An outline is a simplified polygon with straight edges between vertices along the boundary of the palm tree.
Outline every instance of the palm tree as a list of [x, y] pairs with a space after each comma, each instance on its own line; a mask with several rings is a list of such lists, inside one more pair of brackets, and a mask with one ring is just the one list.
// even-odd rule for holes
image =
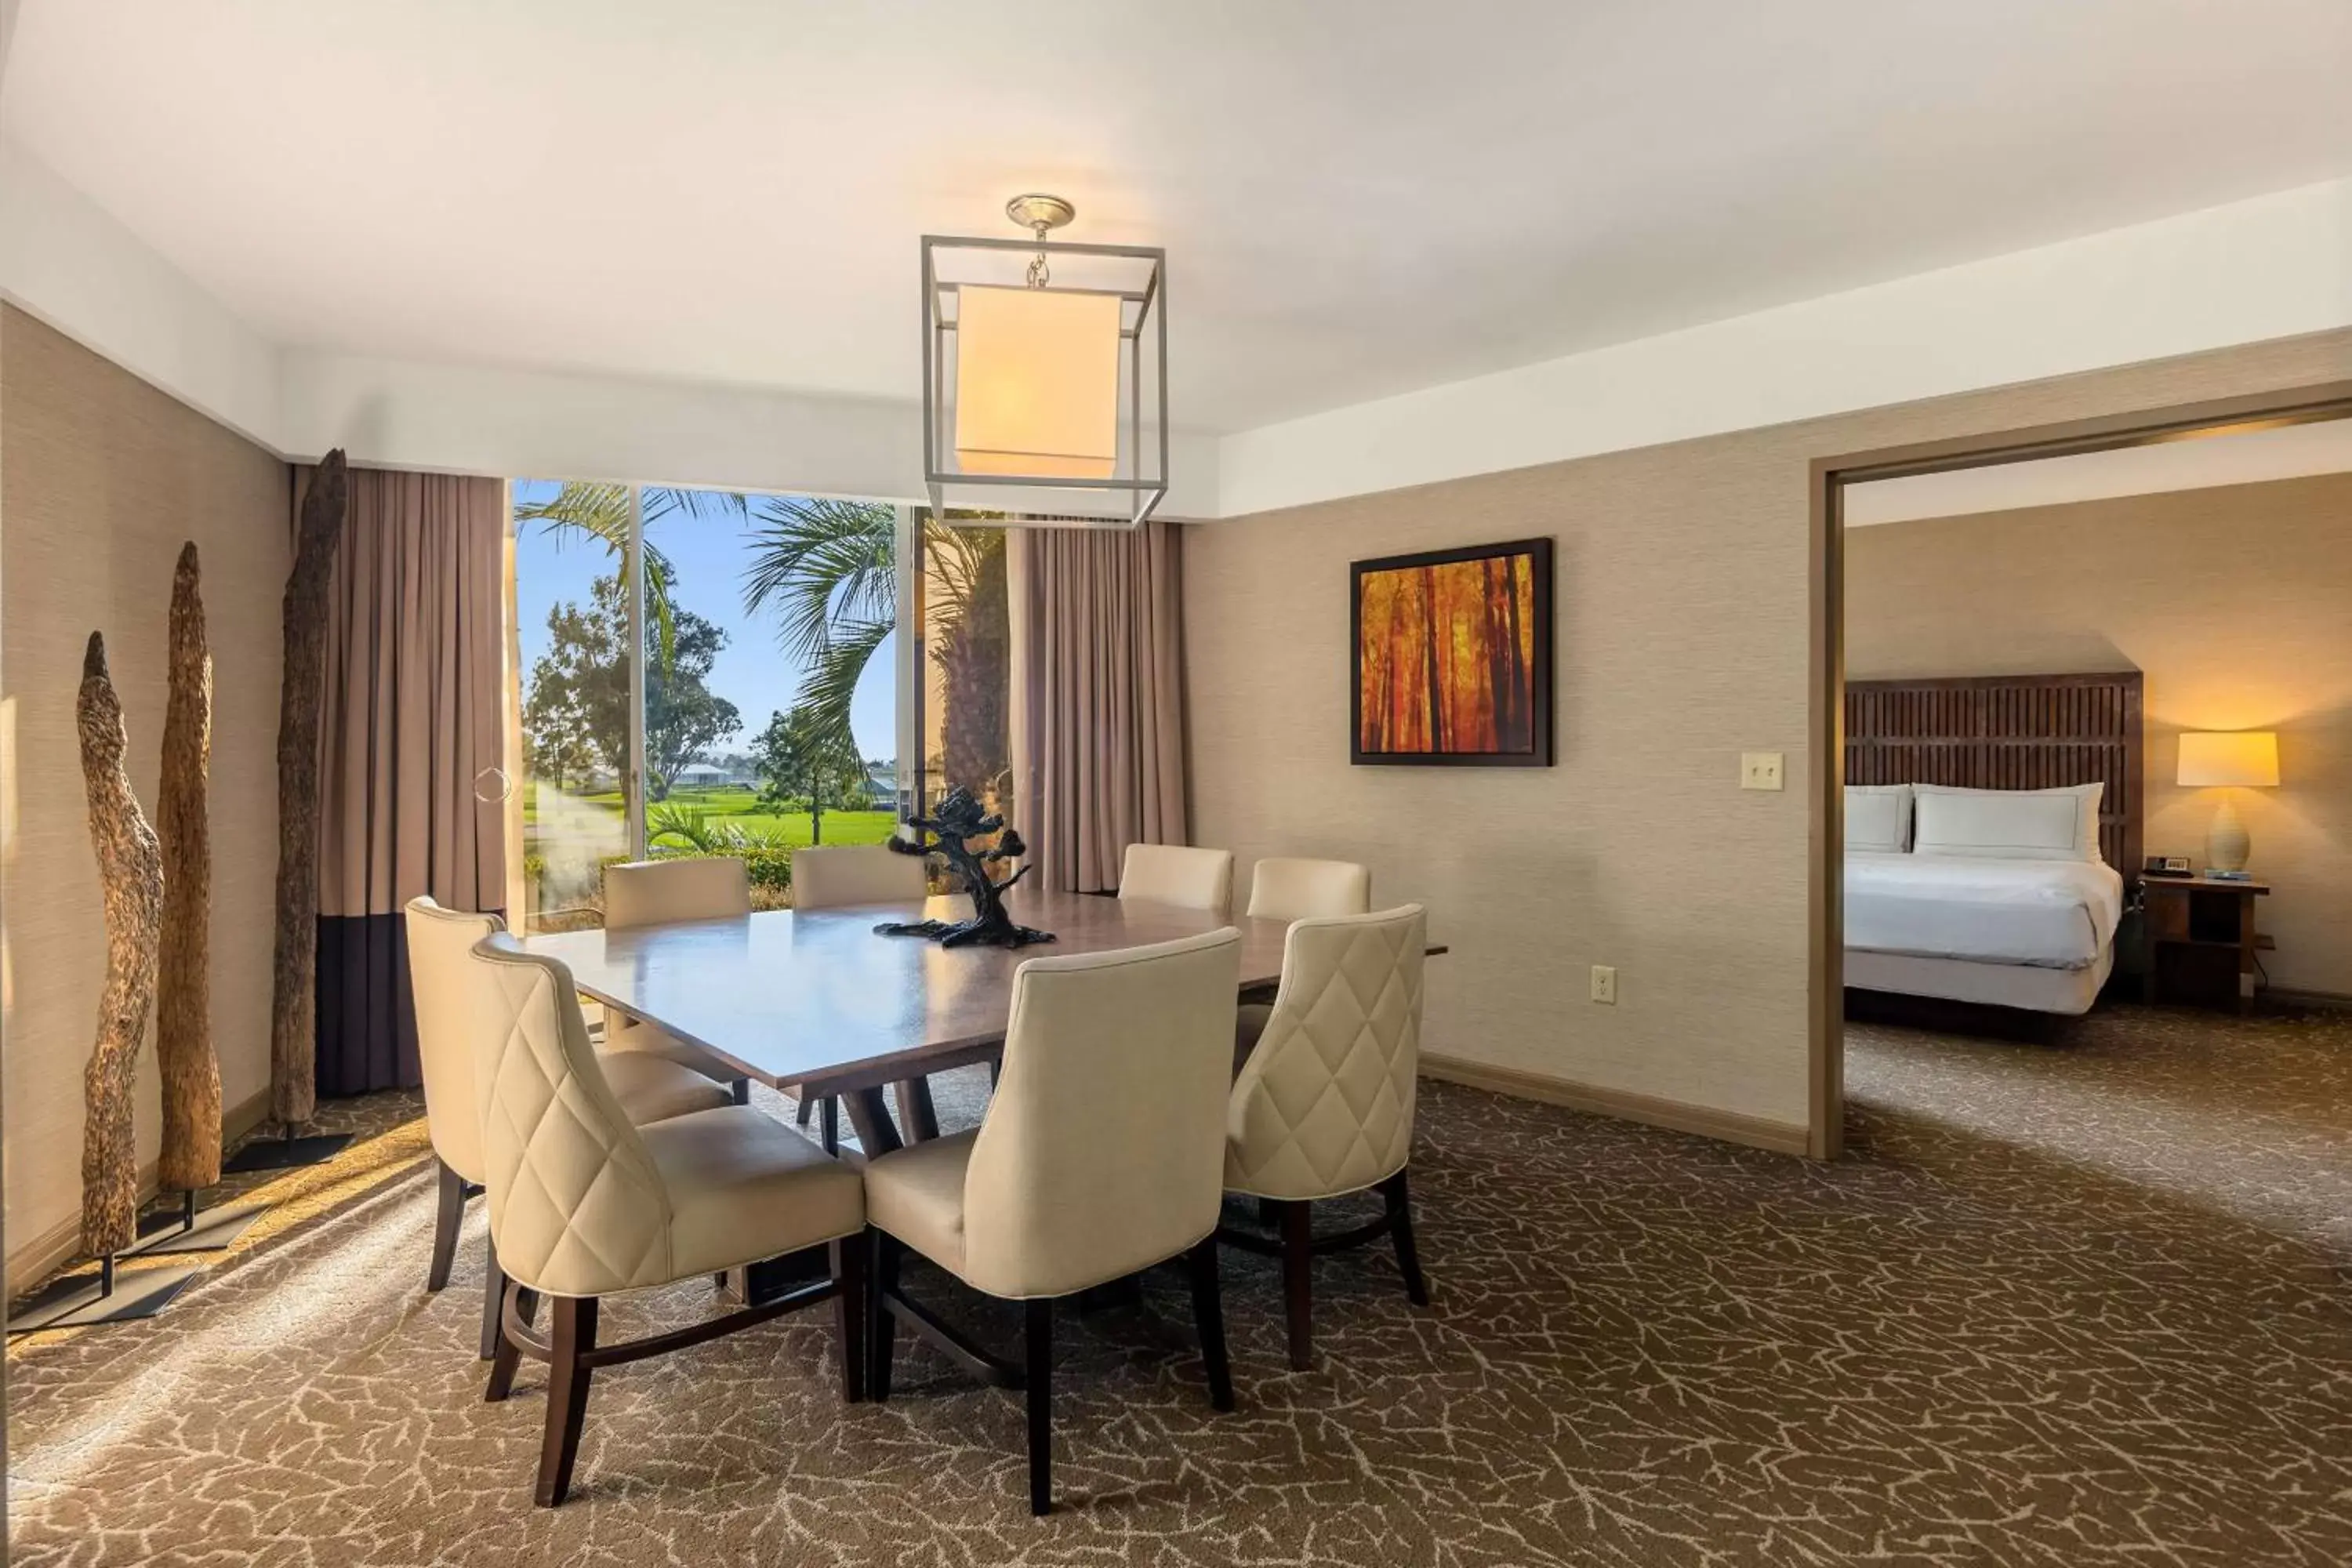
[[[796, 700], [847, 735], [852, 697], [866, 665], [894, 628], [899, 585], [895, 544], [895, 508], [886, 504], [799, 496], [771, 496], [760, 502], [743, 586], [746, 613], [775, 609], [781, 649], [808, 671]], [[967, 622], [993, 563], [1000, 575], [1005, 538], [1000, 530], [951, 527], [924, 510], [919, 515], [919, 549], [927, 567], [926, 632], [944, 655], [950, 707], [959, 701], [958, 629]]]
[[895, 509], [886, 504], [800, 496], [772, 496], [761, 500], [742, 584], [746, 614], [775, 611], [780, 649], [806, 671], [797, 699], [846, 735], [852, 695], [867, 663], [894, 628], [898, 587], [895, 552]]
[[[514, 512], [517, 524], [536, 522], [559, 540], [575, 534], [604, 545], [617, 562], [624, 558], [630, 523], [630, 487], [623, 484], [565, 480], [553, 499], [520, 504]], [[669, 487], [644, 487], [643, 513], [646, 529], [672, 515], [750, 517], [750, 498], [742, 493]], [[675, 633], [672, 590], [676, 575], [667, 559], [649, 541], [643, 549], [646, 603], [653, 617], [659, 659], [666, 669], [674, 651]]]

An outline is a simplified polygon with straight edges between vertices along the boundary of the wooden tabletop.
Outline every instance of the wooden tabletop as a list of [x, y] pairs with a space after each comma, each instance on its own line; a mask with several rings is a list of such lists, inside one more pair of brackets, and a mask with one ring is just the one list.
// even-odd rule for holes
[[2203, 891], [2223, 890], [2262, 895], [2268, 895], [2272, 889], [2268, 884], [2250, 879], [2215, 877], [2204, 874], [2172, 874], [2147, 872], [2141, 879], [2144, 887], [2155, 889], [2173, 889]]
[[1241, 932], [1240, 977], [1244, 988], [1278, 981], [1287, 923], [1096, 896], [1022, 890], [1006, 900], [1016, 921], [1056, 934], [1057, 942], [1018, 951], [981, 946], [947, 950], [926, 939], [877, 935], [873, 927], [884, 921], [964, 917], [969, 901], [959, 896], [907, 903], [772, 912], [611, 931], [593, 930], [530, 937], [526, 948], [564, 962], [581, 992], [704, 1048], [747, 1078], [816, 1096], [849, 1093], [996, 1055], [1008, 1023], [1013, 973], [1027, 958], [1131, 948], [1233, 926]]

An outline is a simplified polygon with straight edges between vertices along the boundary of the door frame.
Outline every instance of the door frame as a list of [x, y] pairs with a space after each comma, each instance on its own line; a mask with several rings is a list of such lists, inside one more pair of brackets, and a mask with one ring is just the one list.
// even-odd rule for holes
[[2352, 417], [2352, 381], [2337, 381], [1987, 434], [1952, 437], [1818, 458], [1811, 465], [1810, 782], [1810, 1047], [1807, 1152], [1813, 1159], [1835, 1159], [1843, 1146], [1843, 773], [1844, 673], [1843, 488], [1852, 483], [1951, 471]]

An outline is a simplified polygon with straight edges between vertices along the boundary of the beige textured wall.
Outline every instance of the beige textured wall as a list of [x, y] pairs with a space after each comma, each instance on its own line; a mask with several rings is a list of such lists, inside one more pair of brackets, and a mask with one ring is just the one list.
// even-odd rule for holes
[[2251, 868], [2276, 886], [2259, 918], [2279, 945], [2264, 961], [2276, 985], [2352, 995], [2352, 475], [2336, 475], [1854, 529], [1847, 536], [1848, 673], [1860, 679], [2139, 668], [2146, 675], [2147, 854], [2187, 854], [2200, 861], [2218, 794], [2173, 785], [2178, 735], [2184, 729], [2274, 729], [2280, 735], [2282, 787], [2236, 792], [2256, 847]]
[[[1809, 460], [1897, 443], [1980, 433], [2352, 376], [2352, 333], [2334, 333], [1204, 524], [1188, 531], [1186, 632], [1195, 841], [1234, 847], [1244, 865], [1271, 854], [1339, 855], [1371, 864], [1377, 900], [1427, 901], [1433, 936], [1454, 950], [1431, 964], [1426, 1048], [1563, 1082], [1802, 1127], [1807, 1118]], [[1352, 768], [1347, 759], [1348, 563], [1355, 558], [1540, 534], [1558, 540], [1558, 767], [1548, 770]], [[1788, 753], [1786, 794], [1741, 793], [1736, 771], [1743, 749]], [[1586, 1000], [1590, 963], [1619, 967], [1619, 1005]]]
[[[9, 985], [5, 1095], [6, 1238], [20, 1257], [79, 1213], [82, 1070], [90, 1048], [105, 959], [102, 915], [72, 718], [84, 640], [101, 629], [130, 730], [130, 775], [152, 820], [163, 710], [166, 616], [176, 554], [184, 539], [198, 542], [215, 678], [210, 817], [213, 835], [213, 1019], [227, 1106], [236, 1107], [267, 1088], [271, 905], [276, 830], [274, 752], [279, 665], [278, 600], [288, 569], [289, 469], [268, 454], [10, 307], [0, 312], [0, 402], [7, 410], [0, 464], [5, 635], [0, 664], [13, 747], [16, 827], [5, 869]], [[158, 1114], [152, 1048], [142, 1059], [136, 1117], [142, 1167], [157, 1155]]]

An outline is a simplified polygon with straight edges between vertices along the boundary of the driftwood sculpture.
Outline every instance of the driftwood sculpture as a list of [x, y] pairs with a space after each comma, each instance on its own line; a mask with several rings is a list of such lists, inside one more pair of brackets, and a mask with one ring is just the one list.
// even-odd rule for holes
[[157, 1050], [163, 1119], [158, 1185], [189, 1193], [220, 1180], [223, 1131], [220, 1071], [210, 1029], [208, 964], [210, 862], [207, 804], [212, 677], [202, 599], [197, 546], [189, 541], [179, 556], [170, 612], [167, 704], [163, 737], [157, 820], [164, 878], [157, 993]]
[[161, 853], [155, 834], [142, 813], [121, 763], [127, 743], [121, 705], [109, 676], [101, 635], [93, 631], [88, 644], [77, 708], [77, 724], [93, 837], [100, 869], [108, 941], [108, 963], [94, 1047], [84, 1075], [86, 1116], [82, 1158], [82, 1247], [101, 1259], [130, 1246], [135, 1237], [139, 1199], [131, 1098], [137, 1062], [155, 991], [158, 941], [163, 895]]
[[[1015, 830], [1005, 829], [1002, 816], [986, 811], [967, 789], [958, 785], [946, 795], [934, 817], [911, 820], [919, 837], [915, 843], [894, 837], [887, 842], [892, 851], [911, 855], [938, 855], [971, 899], [975, 915], [965, 921], [887, 922], [875, 927], [878, 934], [922, 936], [938, 942], [944, 947], [981, 944], [1016, 947], [1055, 941], [1055, 935], [1016, 924], [1003, 906], [1003, 896], [1028, 872], [1026, 867], [1000, 882], [993, 879], [989, 866], [1021, 857], [1027, 848]], [[969, 842], [1003, 830], [994, 847], [974, 850]]]
[[315, 1005], [320, 795], [319, 748], [329, 580], [346, 511], [347, 484], [344, 453], [330, 451], [313, 474], [302, 503], [294, 562], [282, 601], [283, 668], [277, 755], [280, 844], [277, 881], [271, 1056], [271, 1110], [288, 1134], [315, 1114]]

